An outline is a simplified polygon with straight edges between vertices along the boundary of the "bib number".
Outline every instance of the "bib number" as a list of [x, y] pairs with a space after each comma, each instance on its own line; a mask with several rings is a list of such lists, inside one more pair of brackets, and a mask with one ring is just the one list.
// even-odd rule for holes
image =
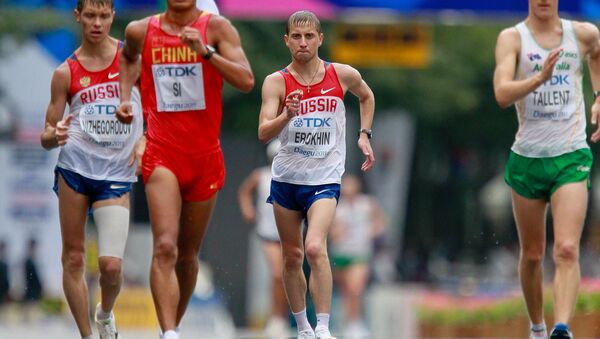
[[[133, 124], [124, 124], [118, 121], [115, 115], [118, 103], [116, 102], [104, 101], [106, 102], [96, 102], [89, 104], [83, 105], [79, 113], [79, 120], [81, 129], [89, 139], [105, 147], [115, 149], [119, 149], [123, 148], [132, 133]], [[132, 110], [139, 113], [139, 108], [136, 103], [132, 102]]]
[[288, 126], [288, 145], [293, 153], [297, 153], [309, 158], [323, 158], [327, 156], [336, 143], [336, 131], [335, 119], [330, 116], [313, 116], [309, 117], [305, 116], [299, 116], [291, 120]]
[[152, 65], [153, 78], [154, 80], [157, 105], [158, 112], [175, 112], [206, 109], [204, 85], [202, 63], [190, 63], [188, 64], [162, 64]]

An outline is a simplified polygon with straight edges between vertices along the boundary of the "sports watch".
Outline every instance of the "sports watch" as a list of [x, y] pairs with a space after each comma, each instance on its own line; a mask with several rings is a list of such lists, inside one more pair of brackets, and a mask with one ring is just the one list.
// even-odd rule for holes
[[210, 45], [205, 45], [206, 49], [207, 49], [207, 53], [201, 57], [205, 60], [209, 60], [216, 51], [214, 47]]
[[365, 128], [361, 128], [359, 131], [359, 136], [360, 138], [360, 134], [364, 133], [365, 134], [367, 135], [368, 139], [371, 139], [372, 137], [372, 130], [370, 129]]

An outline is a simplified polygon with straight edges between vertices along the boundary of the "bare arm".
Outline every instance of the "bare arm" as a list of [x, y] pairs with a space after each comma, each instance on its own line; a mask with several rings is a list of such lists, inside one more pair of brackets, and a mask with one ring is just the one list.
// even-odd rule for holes
[[121, 103], [117, 111], [117, 116], [118, 120], [124, 123], [131, 123], [133, 116], [132, 108], [130, 102], [132, 89], [139, 77], [141, 69], [141, 55], [147, 27], [149, 19], [145, 19], [131, 22], [126, 28], [125, 33], [125, 41], [119, 62], [119, 71], [120, 101]]
[[277, 136], [289, 122], [291, 118], [297, 114], [299, 110], [299, 104], [303, 93], [299, 90], [289, 93], [285, 100], [285, 105], [280, 113], [281, 99], [284, 95], [285, 83], [283, 78], [279, 73], [274, 73], [266, 77], [262, 89], [262, 103], [259, 117], [258, 136], [259, 140], [265, 143]]
[[243, 181], [238, 190], [238, 199], [240, 207], [241, 212], [244, 219], [247, 223], [256, 223], [256, 211], [254, 205], [254, 193], [258, 186], [260, 178], [260, 169], [256, 169]]
[[[209, 60], [219, 71], [225, 80], [234, 87], [244, 92], [249, 92], [254, 86], [254, 77], [248, 60], [243, 50], [238, 32], [229, 20], [221, 16], [213, 15], [210, 20], [207, 35], [208, 43], [214, 46], [217, 52]], [[198, 31], [187, 26], [182, 33], [182, 40], [200, 55], [205, 55], [208, 51], [199, 37]]]
[[68, 97], [70, 81], [70, 71], [67, 63], [63, 63], [54, 72], [51, 82], [51, 98], [47, 110], [45, 120], [45, 126], [41, 136], [41, 144], [43, 148], [48, 150], [65, 144], [68, 137], [68, 126], [72, 118], [69, 114], [65, 120], [62, 120]]
[[[600, 90], [600, 34], [597, 27], [591, 23], [583, 22], [574, 22], [574, 29], [580, 45], [580, 49], [587, 55], [592, 88], [594, 92]], [[591, 123], [597, 125], [597, 129], [592, 133], [591, 138], [592, 142], [597, 142], [600, 138], [600, 125], [598, 125], [598, 120], [600, 113], [600, 100], [596, 96], [591, 108]]]
[[509, 28], [502, 31], [498, 37], [495, 54], [496, 62], [496, 68], [494, 74], [494, 90], [496, 99], [501, 108], [506, 108], [513, 104], [518, 100], [524, 97], [536, 89], [546, 81], [551, 78], [553, 71], [562, 49], [557, 48], [550, 52], [547, 58], [544, 62], [542, 70], [534, 76], [520, 80], [514, 80], [520, 48], [520, 38], [518, 32], [515, 28]]
[[[342, 64], [335, 64], [336, 70], [339, 76], [342, 86], [353, 94], [359, 99], [360, 109], [360, 127], [366, 129], [371, 129], [373, 120], [375, 105], [375, 101], [373, 92], [363, 79], [359, 72], [355, 69], [348, 65]], [[361, 166], [361, 170], [366, 171], [370, 170], [374, 166], [375, 159], [370, 142], [366, 134], [360, 133], [358, 141], [358, 146], [365, 156], [365, 160]]]

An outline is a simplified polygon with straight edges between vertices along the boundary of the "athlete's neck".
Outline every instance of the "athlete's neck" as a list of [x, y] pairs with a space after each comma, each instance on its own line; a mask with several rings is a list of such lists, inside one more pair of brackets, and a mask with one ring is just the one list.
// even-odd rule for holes
[[557, 13], [557, 15], [553, 16], [549, 18], [545, 19], [540, 18], [534, 15], [530, 15], [526, 18], [525, 23], [530, 31], [538, 33], [545, 32], [550, 32], [554, 29], [558, 27], [558, 28], [562, 28], [562, 24], [560, 18]]
[[308, 81], [315, 76], [318, 72], [323, 62], [321, 59], [315, 56], [314, 58], [306, 62], [301, 62], [294, 59], [290, 65], [293, 70], [303, 78]]
[[76, 54], [79, 61], [86, 64], [83, 66], [91, 70], [98, 69], [105, 69], [114, 59], [118, 42], [117, 40], [109, 36], [107, 36], [104, 40], [98, 43], [93, 43], [83, 39], [82, 43]]
[[201, 13], [202, 12], [195, 7], [193, 9], [178, 11], [171, 9], [167, 9], [163, 16], [165, 23], [174, 28], [182, 28], [191, 24], [198, 18]]

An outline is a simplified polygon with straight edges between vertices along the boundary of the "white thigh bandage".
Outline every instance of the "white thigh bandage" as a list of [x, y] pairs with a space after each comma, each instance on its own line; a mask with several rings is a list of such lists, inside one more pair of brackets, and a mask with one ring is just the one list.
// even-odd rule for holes
[[98, 253], [99, 257], [106, 256], [117, 257], [122, 259], [124, 254], [128, 233], [130, 213], [128, 209], [122, 206], [113, 205], [115, 206], [106, 206], [98, 208], [93, 211], [94, 220], [98, 231]]

